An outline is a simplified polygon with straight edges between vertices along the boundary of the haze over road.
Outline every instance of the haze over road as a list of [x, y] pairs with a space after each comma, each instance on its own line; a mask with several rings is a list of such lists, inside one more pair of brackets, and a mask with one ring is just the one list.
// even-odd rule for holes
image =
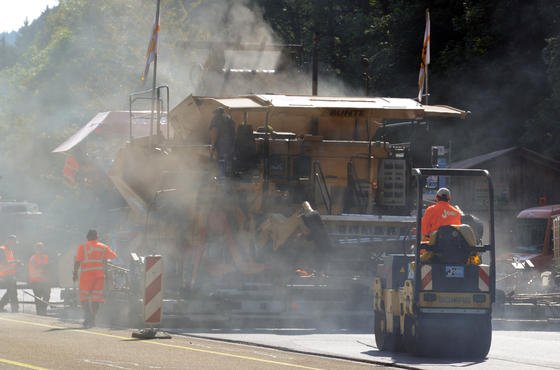
[[2, 313], [0, 319], [3, 343], [0, 353], [0, 367], [42, 369], [104, 369], [108, 368], [129, 369], [278, 369], [286, 368], [295, 369], [350, 369], [371, 368], [371, 364], [366, 364], [250, 346], [175, 335], [170, 339], [139, 340], [131, 338], [131, 329], [112, 330], [104, 328], [82, 329], [78, 324], [62, 322], [52, 317], [39, 317], [34, 315]]

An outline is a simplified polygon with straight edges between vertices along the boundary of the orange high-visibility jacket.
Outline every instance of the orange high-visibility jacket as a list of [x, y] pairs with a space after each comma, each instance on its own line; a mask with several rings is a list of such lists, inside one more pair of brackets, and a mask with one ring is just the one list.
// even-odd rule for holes
[[47, 254], [41, 253], [35, 253], [30, 257], [28, 265], [28, 283], [37, 283], [46, 282], [48, 279], [46, 268], [49, 262], [49, 258]]
[[440, 226], [449, 225], [461, 225], [461, 212], [446, 201], [439, 201], [435, 204], [427, 208], [423, 217], [421, 227], [422, 237], [424, 240], [429, 239], [429, 235], [433, 232], [438, 230]]
[[80, 269], [82, 274], [87, 273], [92, 276], [99, 277], [104, 276], [104, 261], [116, 258], [117, 257], [116, 253], [109, 248], [110, 247], [95, 240], [93, 241], [89, 241], [84, 244], [79, 246], [76, 257], [76, 262], [80, 262]]
[[4, 255], [3, 257], [3, 261], [0, 262], [0, 278], [4, 277], [13, 276], [16, 274], [16, 261], [14, 257], [13, 252], [6, 246], [2, 245], [0, 248]]
[[76, 262], [79, 262], [81, 271], [79, 284], [80, 296], [80, 301], [104, 302], [105, 260], [113, 259], [117, 257], [116, 253], [109, 248], [110, 247], [95, 240], [89, 241], [84, 244], [79, 246], [76, 257]]

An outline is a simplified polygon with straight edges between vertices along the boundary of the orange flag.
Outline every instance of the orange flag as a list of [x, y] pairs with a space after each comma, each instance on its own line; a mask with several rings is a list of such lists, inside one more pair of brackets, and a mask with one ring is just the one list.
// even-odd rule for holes
[[418, 95], [418, 101], [421, 102], [422, 96], [423, 91], [427, 77], [428, 70], [428, 66], [430, 62], [430, 23], [429, 10], [426, 10], [426, 25], [422, 50], [421, 57], [421, 64], [419, 73], [418, 86], [419, 90]]
[[149, 72], [150, 65], [154, 60], [156, 56], [157, 52], [158, 36], [160, 28], [159, 23], [159, 18], [157, 18], [154, 23], [153, 29], [150, 41], [148, 47], [146, 57], [146, 62], [145, 69], [141, 77], [141, 80], [144, 81]]

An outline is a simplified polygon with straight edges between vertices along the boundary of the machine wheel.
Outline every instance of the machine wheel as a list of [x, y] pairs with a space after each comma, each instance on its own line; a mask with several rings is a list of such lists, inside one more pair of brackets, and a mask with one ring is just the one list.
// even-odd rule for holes
[[492, 334], [492, 330], [490, 317], [459, 317], [443, 320], [437, 317], [429, 318], [424, 318], [415, 321], [411, 319], [407, 322], [405, 319], [405, 342], [410, 353], [419, 356], [462, 358], [476, 360], [482, 359], [486, 357], [490, 348]]
[[404, 321], [404, 331], [403, 342], [405, 350], [409, 353], [414, 355], [418, 355], [418, 346], [417, 339], [416, 324], [414, 319], [410, 316], [406, 315]]
[[468, 353], [468, 357], [475, 359], [482, 359], [486, 358], [490, 348], [492, 339], [492, 329], [491, 318], [489, 317], [482, 320], [475, 325], [472, 334]]
[[425, 323], [425, 319], [420, 319], [409, 316], [406, 316], [404, 322], [404, 336], [403, 340], [406, 351], [412, 355], [417, 356], [433, 356], [433, 339], [429, 337], [430, 329]]
[[380, 311], [376, 311], [375, 314], [374, 331], [377, 348], [381, 351], [386, 351], [391, 352], [397, 350], [398, 338], [396, 334], [386, 332], [386, 321], [384, 312]]
[[401, 333], [400, 322], [400, 317], [398, 316], [394, 316], [394, 324], [395, 340], [395, 350], [398, 352], [405, 352], [405, 349], [403, 337], [400, 333]]

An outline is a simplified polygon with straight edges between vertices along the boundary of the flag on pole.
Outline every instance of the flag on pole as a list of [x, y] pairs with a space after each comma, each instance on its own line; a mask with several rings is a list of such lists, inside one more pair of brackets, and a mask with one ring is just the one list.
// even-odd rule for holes
[[419, 90], [418, 95], [418, 101], [421, 102], [422, 96], [423, 91], [427, 77], [428, 70], [428, 66], [430, 62], [430, 23], [429, 10], [426, 10], [426, 25], [425, 30], [422, 50], [421, 57], [421, 64], [419, 73], [418, 86]]
[[159, 22], [159, 17], [156, 17], [154, 24], [152, 33], [150, 41], [148, 47], [146, 57], [146, 62], [145, 69], [141, 77], [141, 80], [144, 81], [149, 72], [150, 65], [154, 60], [156, 56], [157, 52], [157, 46], [159, 30], [160, 29]]

